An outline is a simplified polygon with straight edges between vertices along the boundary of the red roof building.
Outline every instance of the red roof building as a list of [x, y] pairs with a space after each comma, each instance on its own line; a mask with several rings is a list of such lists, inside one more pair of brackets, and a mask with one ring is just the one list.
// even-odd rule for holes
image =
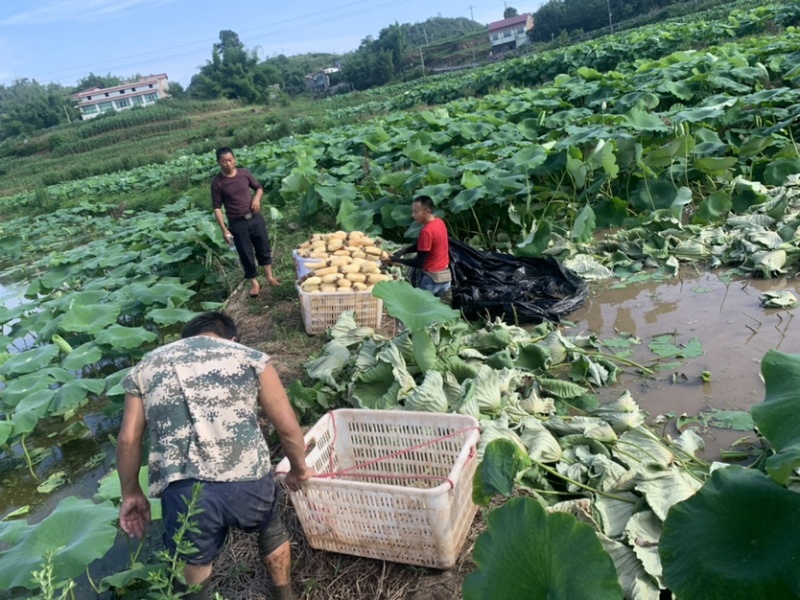
[[527, 32], [531, 30], [534, 26], [532, 14], [526, 13], [491, 23], [488, 27], [489, 38], [493, 52], [502, 52], [515, 49], [529, 42]]

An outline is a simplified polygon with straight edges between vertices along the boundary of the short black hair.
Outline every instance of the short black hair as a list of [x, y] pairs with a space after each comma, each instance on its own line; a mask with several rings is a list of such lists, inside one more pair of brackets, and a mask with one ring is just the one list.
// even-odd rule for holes
[[199, 315], [187, 323], [182, 332], [181, 337], [186, 338], [193, 337], [205, 333], [213, 333], [225, 339], [231, 340], [239, 336], [236, 325], [232, 318], [223, 312], [215, 311], [211, 311]]
[[229, 147], [221, 147], [216, 150], [216, 160], [219, 161], [222, 156], [226, 154], [230, 154], [234, 156], [235, 156], [233, 150]]
[[430, 196], [422, 195], [414, 198], [413, 202], [418, 202], [423, 207], [431, 211], [432, 212], [434, 208], [434, 203]]

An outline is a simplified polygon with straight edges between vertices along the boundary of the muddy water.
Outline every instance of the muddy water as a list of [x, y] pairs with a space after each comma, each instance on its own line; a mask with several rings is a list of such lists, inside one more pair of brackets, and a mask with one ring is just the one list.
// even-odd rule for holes
[[[704, 351], [703, 357], [676, 360], [681, 363], [644, 379], [629, 369], [614, 388], [597, 390], [602, 400], [612, 400], [624, 389], [628, 389], [643, 408], [653, 416], [669, 413], [695, 415], [707, 408], [747, 410], [751, 406], [763, 401], [764, 385], [760, 377], [760, 361], [770, 348], [789, 353], [800, 353], [800, 316], [793, 318], [794, 310], [762, 309], [759, 298], [763, 291], [790, 290], [800, 301], [800, 280], [792, 278], [765, 280], [744, 279], [727, 282], [716, 273], [683, 273], [681, 277], [621, 287], [617, 281], [592, 283], [592, 292], [584, 307], [569, 317], [577, 326], [567, 331], [572, 334], [590, 329], [602, 339], [618, 337], [621, 332], [637, 335], [643, 342], [634, 348], [632, 359], [647, 366], [657, 366], [656, 357], [646, 346], [654, 336], [674, 333], [674, 343], [680, 345], [698, 337]], [[711, 428], [699, 431], [707, 441], [706, 458], [717, 458], [721, 450], [750, 433]], [[705, 371], [711, 372], [710, 382], [704, 382], [700, 375]], [[674, 418], [666, 430], [677, 434]], [[676, 362], [672, 359], [661, 359], [661, 363]]]

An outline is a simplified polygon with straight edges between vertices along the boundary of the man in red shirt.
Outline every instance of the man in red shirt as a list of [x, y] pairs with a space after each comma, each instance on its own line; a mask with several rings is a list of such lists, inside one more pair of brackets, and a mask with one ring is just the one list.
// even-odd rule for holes
[[[256, 262], [264, 268], [267, 282], [274, 286], [280, 283], [272, 274], [272, 255], [265, 221], [261, 213], [261, 200], [264, 190], [247, 169], [237, 168], [235, 157], [230, 147], [223, 147], [216, 150], [217, 161], [222, 171], [212, 179], [211, 186], [212, 204], [215, 216], [226, 242], [234, 244], [244, 271], [244, 277], [251, 281], [250, 297], [258, 297], [260, 288], [257, 278]], [[224, 205], [228, 223], [227, 228], [221, 211]]]
[[[420, 196], [412, 202], [412, 216], [415, 221], [423, 226], [418, 237], [417, 242], [399, 251], [384, 261], [387, 264], [399, 263], [415, 268], [410, 277], [414, 286], [428, 291], [439, 297], [445, 295], [451, 287], [451, 274], [449, 268], [449, 246], [447, 229], [444, 221], [433, 214], [434, 203], [429, 196]], [[412, 259], [403, 259], [399, 257], [416, 252], [416, 257]]]

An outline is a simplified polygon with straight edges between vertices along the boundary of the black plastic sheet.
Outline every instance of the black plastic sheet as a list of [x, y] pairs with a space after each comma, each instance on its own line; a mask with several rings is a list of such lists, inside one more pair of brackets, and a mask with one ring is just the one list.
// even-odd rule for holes
[[588, 294], [587, 285], [580, 277], [551, 258], [523, 258], [497, 252], [483, 252], [450, 238], [450, 264], [453, 278], [452, 285], [452, 307], [461, 311], [467, 319], [493, 319], [497, 317], [510, 324], [525, 323], [539, 323], [545, 320], [556, 322], [582, 305]]

